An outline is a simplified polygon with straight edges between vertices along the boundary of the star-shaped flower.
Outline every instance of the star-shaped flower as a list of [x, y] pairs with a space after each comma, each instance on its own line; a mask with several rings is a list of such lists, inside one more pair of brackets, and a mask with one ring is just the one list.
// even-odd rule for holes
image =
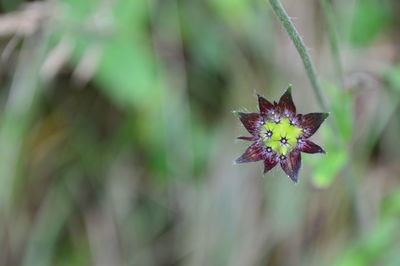
[[321, 147], [308, 139], [316, 132], [324, 120], [328, 117], [328, 113], [311, 113], [304, 115], [296, 113], [296, 108], [293, 102], [291, 94], [291, 85], [281, 97], [278, 103], [271, 103], [263, 97], [258, 94], [259, 109], [260, 113], [249, 113], [237, 112], [240, 120], [251, 135], [248, 137], [238, 137], [238, 139], [254, 141], [240, 157], [236, 161], [236, 163], [244, 163], [264, 160], [264, 173], [268, 172], [279, 163], [284, 171], [294, 182], [298, 182], [298, 173], [301, 166], [301, 152], [310, 153], [326, 153]]

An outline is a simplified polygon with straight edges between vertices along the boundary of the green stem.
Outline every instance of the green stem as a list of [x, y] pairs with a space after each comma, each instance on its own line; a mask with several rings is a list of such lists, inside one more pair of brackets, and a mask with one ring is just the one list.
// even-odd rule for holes
[[289, 35], [297, 50], [302, 60], [313, 89], [316, 96], [319, 104], [324, 111], [328, 110], [327, 106], [322, 96], [322, 90], [316, 74], [315, 68], [311, 60], [311, 58], [307, 50], [301, 37], [298, 32], [287, 13], [279, 0], [269, 0], [270, 3], [276, 15], [279, 19]]
[[330, 44], [332, 56], [334, 61], [334, 65], [337, 78], [342, 88], [344, 88], [344, 86], [343, 71], [341, 62], [338, 42], [337, 38], [337, 34], [335, 28], [335, 20], [333, 16], [333, 13], [332, 8], [328, 1], [329, 0], [320, 0], [321, 5], [327, 22], [328, 36]]

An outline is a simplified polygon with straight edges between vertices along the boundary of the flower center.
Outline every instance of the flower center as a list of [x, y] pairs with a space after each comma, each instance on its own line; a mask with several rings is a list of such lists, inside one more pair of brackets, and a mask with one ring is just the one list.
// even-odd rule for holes
[[264, 124], [262, 129], [260, 135], [263, 139], [263, 143], [272, 151], [274, 151], [278, 154], [282, 155], [286, 155], [296, 147], [297, 143], [297, 139], [301, 136], [302, 132], [302, 128], [296, 126], [292, 124], [289, 118], [282, 118], [284, 119], [269, 121]]

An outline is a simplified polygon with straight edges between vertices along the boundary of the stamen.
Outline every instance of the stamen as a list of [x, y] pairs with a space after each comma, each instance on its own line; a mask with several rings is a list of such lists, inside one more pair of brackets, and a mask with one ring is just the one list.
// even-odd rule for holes
[[286, 158], [286, 156], [285, 155], [281, 155], [279, 156], [280, 160], [285, 160]]
[[[292, 151], [297, 145], [301, 145], [303, 144], [298, 142], [298, 138], [302, 138], [301, 133], [301, 128], [297, 126], [290, 125], [290, 121], [294, 118], [287, 118], [280, 115], [282, 114], [276, 114], [276, 116], [272, 117], [272, 121], [270, 120], [265, 121], [265, 124], [262, 129], [262, 133], [260, 133], [265, 148], [263, 149], [266, 153], [270, 151], [277, 154], [277, 156], [281, 155], [285, 155]], [[271, 149], [267, 148], [270, 147]]]
[[269, 154], [270, 153], [272, 152], [272, 148], [271, 147], [267, 147], [266, 150]]

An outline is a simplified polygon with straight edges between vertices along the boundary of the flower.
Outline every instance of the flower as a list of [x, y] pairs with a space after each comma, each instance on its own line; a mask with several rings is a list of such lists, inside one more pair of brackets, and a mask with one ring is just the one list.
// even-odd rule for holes
[[274, 102], [270, 102], [260, 95], [258, 95], [259, 109], [260, 113], [250, 113], [236, 112], [240, 120], [251, 136], [247, 137], [242, 136], [237, 138], [243, 140], [254, 141], [236, 161], [236, 163], [243, 163], [252, 162], [264, 160], [264, 173], [266, 173], [280, 163], [283, 171], [297, 184], [299, 170], [301, 166], [301, 152], [308, 153], [326, 153], [321, 147], [308, 139], [316, 132], [324, 120], [328, 117], [329, 113], [311, 113], [303, 115], [296, 113], [296, 108], [293, 102], [291, 92], [291, 85], [281, 97], [278, 103]]

